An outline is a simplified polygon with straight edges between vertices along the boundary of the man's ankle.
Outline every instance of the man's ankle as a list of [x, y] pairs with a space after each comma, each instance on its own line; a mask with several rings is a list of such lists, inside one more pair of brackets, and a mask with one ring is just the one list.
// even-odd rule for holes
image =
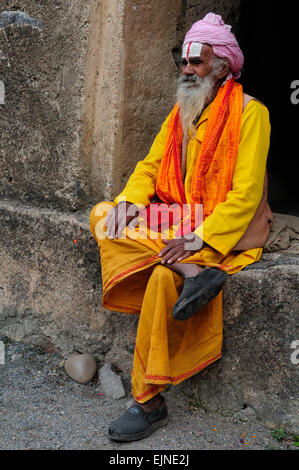
[[166, 406], [165, 399], [159, 394], [156, 395], [146, 402], [142, 403], [140, 403], [135, 400], [136, 404], [142, 407], [143, 411], [144, 411], [147, 413], [149, 413], [155, 409], [160, 407], [163, 408]]

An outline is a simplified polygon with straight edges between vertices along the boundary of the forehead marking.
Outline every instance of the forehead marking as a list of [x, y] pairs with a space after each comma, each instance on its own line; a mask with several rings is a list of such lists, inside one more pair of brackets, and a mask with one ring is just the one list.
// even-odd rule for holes
[[189, 60], [189, 57], [200, 57], [203, 44], [198, 42], [191, 42], [185, 45], [184, 45], [182, 53], [182, 58]]

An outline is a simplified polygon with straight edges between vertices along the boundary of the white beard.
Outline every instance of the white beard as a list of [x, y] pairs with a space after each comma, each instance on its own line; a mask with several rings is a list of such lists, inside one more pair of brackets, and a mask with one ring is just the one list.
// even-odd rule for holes
[[180, 114], [184, 136], [188, 135], [189, 130], [195, 133], [195, 128], [193, 123], [196, 117], [200, 115], [205, 105], [209, 101], [215, 84], [211, 75], [207, 76], [203, 79], [196, 75], [182, 75], [178, 78], [177, 95], [177, 102], [180, 108]]

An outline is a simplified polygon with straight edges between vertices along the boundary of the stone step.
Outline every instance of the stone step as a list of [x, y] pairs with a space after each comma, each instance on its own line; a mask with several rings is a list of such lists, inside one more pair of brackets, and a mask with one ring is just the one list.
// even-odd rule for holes
[[116, 326], [122, 331], [121, 337], [128, 338], [124, 345], [133, 352], [134, 334], [129, 335], [129, 329], [137, 324], [137, 316], [127, 316], [116, 313], [112, 314], [101, 307], [101, 276], [98, 249], [89, 229], [88, 217], [89, 211], [83, 214], [71, 214], [42, 208], [38, 208], [11, 201], [0, 201], [0, 218], [1, 224], [0, 247], [2, 266], [0, 276], [0, 333], [14, 339], [51, 348], [66, 356], [75, 349], [87, 351], [101, 360], [110, 349], [117, 337]]

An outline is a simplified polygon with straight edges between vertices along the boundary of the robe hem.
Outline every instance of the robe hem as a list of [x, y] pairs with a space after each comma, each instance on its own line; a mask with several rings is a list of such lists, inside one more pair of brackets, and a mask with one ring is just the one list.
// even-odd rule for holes
[[159, 258], [159, 255], [155, 255], [151, 257], [136, 265], [129, 268], [115, 276], [108, 282], [106, 286], [105, 291], [108, 290], [111, 285], [120, 279], [124, 278], [128, 275], [126, 274], [130, 274], [142, 267], [147, 265]]
[[[222, 356], [221, 352], [220, 354], [209, 360], [197, 367], [186, 373], [176, 377], [166, 377], [164, 378], [168, 380], [164, 382], [166, 383], [160, 383], [154, 384], [152, 383], [153, 386], [148, 390], [137, 396], [133, 395], [136, 401], [141, 401], [142, 400], [147, 396], [154, 393], [154, 395], [153, 396], [157, 394], [157, 390], [162, 391], [165, 389], [165, 385], [169, 383], [170, 381], [171, 385], [176, 385], [185, 379], [189, 378], [190, 377], [214, 362], [222, 357]], [[172, 380], [177, 379], [179, 378], [179, 380], [175, 381]], [[150, 377], [157, 377], [155, 376], [147, 376]]]
[[190, 370], [184, 373], [177, 376], [163, 376], [146, 374], [146, 369], [140, 354], [138, 350], [137, 346], [135, 346], [135, 350], [143, 370], [145, 373], [146, 384], [147, 383], [153, 384], [153, 381], [160, 381], [155, 384], [157, 385], [161, 385], [169, 383], [178, 383], [183, 380], [198, 372], [213, 362], [217, 360], [222, 357], [222, 353], [220, 353], [214, 357]]
[[[211, 363], [217, 360], [222, 357], [222, 354], [220, 354], [201, 364], [195, 368], [181, 375], [172, 377], [173, 376], [165, 376], [145, 375], [145, 379], [146, 379], [151, 382], [148, 383], [154, 383], [151, 381], [159, 381], [159, 384], [168, 383], [178, 383], [200, 371]], [[163, 381], [163, 383], [160, 382]]]

